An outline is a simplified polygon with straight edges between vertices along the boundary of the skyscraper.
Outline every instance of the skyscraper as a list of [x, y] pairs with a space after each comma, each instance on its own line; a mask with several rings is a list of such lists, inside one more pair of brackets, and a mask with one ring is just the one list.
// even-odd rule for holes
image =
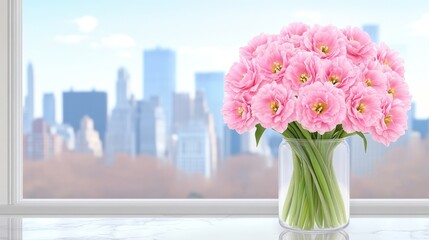
[[79, 129], [76, 134], [76, 141], [75, 152], [84, 153], [88, 153], [98, 157], [100, 157], [103, 155], [102, 148], [102, 144], [100, 139], [99, 134], [95, 129], [93, 120], [89, 117], [85, 115], [81, 120]]
[[83, 117], [87, 115], [93, 120], [95, 128], [100, 135], [101, 140], [104, 141], [104, 137], [106, 129], [107, 109], [107, 92], [94, 91], [73, 91], [63, 92], [63, 107], [62, 111], [63, 117], [63, 123], [72, 126], [75, 132], [80, 128], [80, 123]]
[[177, 140], [175, 152], [176, 154], [176, 167], [188, 173], [199, 173], [209, 178], [217, 168], [218, 151], [214, 123], [212, 115], [208, 110], [208, 108], [204, 93], [198, 90], [195, 97], [194, 109], [194, 113], [192, 119], [185, 126], [178, 129], [177, 136]]
[[218, 156], [221, 156], [219, 149], [219, 142], [216, 136], [215, 124], [212, 113], [209, 111], [208, 104], [206, 98], [205, 93], [197, 90], [195, 98], [195, 101], [193, 105], [194, 109], [193, 110], [193, 120], [202, 122], [206, 128], [206, 131], [208, 134], [210, 146], [210, 158], [209, 162], [210, 162], [211, 171], [216, 171], [218, 164]]
[[52, 126], [56, 124], [55, 115], [55, 97], [53, 93], [45, 93], [43, 96], [43, 118], [48, 124], [48, 125]]
[[362, 26], [363, 31], [367, 32], [370, 36], [373, 42], [378, 43], [379, 43], [379, 26], [374, 24], [366, 24]]
[[210, 178], [213, 173], [212, 159], [211, 154], [211, 145], [210, 137], [207, 125], [203, 121], [199, 120], [193, 120], [188, 123], [188, 125], [180, 129], [178, 133], [178, 138], [176, 154], [176, 167], [190, 174], [194, 173], [198, 173], [208, 178]]
[[158, 97], [159, 99], [160, 105], [164, 110], [167, 127], [167, 132], [171, 132], [172, 110], [172, 97], [176, 87], [176, 55], [174, 51], [168, 49], [156, 48], [157, 49], [146, 50], [144, 51], [143, 68], [143, 75], [144, 79], [143, 84], [143, 92], [144, 100], [148, 101], [152, 97]]
[[118, 69], [117, 75], [116, 90], [116, 107], [127, 106], [129, 105], [130, 85], [129, 75], [128, 71], [124, 68], [123, 67]]
[[190, 93], [174, 93], [173, 102], [173, 116], [172, 131], [173, 133], [177, 133], [180, 128], [186, 126], [191, 119], [192, 115], [193, 102], [189, 94]]
[[49, 127], [43, 119], [39, 118], [34, 120], [32, 124], [32, 129], [30, 133], [24, 136], [23, 147], [24, 145], [24, 159], [31, 160], [47, 160], [61, 153], [64, 147], [62, 139], [60, 136], [53, 134], [49, 131]]
[[406, 134], [408, 139], [410, 139], [412, 137], [412, 133], [414, 128], [413, 123], [414, 125], [414, 120], [416, 116], [416, 103], [414, 102], [412, 102], [411, 107], [407, 114], [408, 119], [407, 120], [408, 128]]
[[157, 97], [153, 97], [149, 100], [144, 100], [138, 103], [137, 108], [137, 154], [147, 155], [159, 158], [164, 159], [166, 154], [166, 147], [167, 143], [166, 138], [166, 129], [165, 116], [162, 108], [159, 104]]
[[116, 94], [116, 104], [109, 119], [106, 134], [106, 157], [108, 162], [112, 161], [116, 154], [122, 153], [130, 156], [134, 156], [136, 152], [135, 131], [135, 118], [134, 107], [128, 98], [129, 94], [129, 74], [124, 68], [120, 68], [117, 75]]
[[196, 90], [204, 93], [208, 106], [209, 110], [213, 117], [216, 133], [217, 139], [223, 139], [223, 131], [224, 123], [223, 118], [221, 114], [221, 109], [223, 104], [224, 90], [224, 72], [202, 72], [195, 74], [195, 81]]
[[32, 63], [29, 63], [27, 67], [27, 94], [25, 100], [24, 110], [23, 115], [23, 128], [24, 134], [30, 133], [32, 129], [32, 126], [34, 118], [34, 75]]
[[413, 131], [418, 132], [421, 138], [423, 139], [427, 138], [427, 136], [429, 132], [429, 119], [414, 119], [413, 122]]
[[223, 142], [224, 144], [223, 149], [224, 147], [223, 155], [224, 153], [223, 158], [226, 159], [230, 157], [231, 156], [239, 155], [242, 151], [241, 143], [242, 141], [241, 135], [239, 134], [234, 130], [229, 129], [225, 124], [224, 126], [224, 138]]

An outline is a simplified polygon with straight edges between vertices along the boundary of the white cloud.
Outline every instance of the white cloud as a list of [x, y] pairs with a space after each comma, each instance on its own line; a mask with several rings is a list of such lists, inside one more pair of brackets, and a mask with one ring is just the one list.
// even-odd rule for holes
[[298, 11], [294, 13], [293, 16], [298, 19], [305, 20], [316, 21], [320, 19], [320, 13], [316, 11]]
[[100, 43], [96, 42], [91, 42], [90, 45], [90, 47], [95, 48], [97, 49], [101, 47]]
[[79, 30], [80, 31], [86, 33], [92, 32], [97, 26], [98, 25], [98, 21], [95, 17], [91, 16], [83, 16], [72, 21], [78, 26]]
[[234, 62], [238, 60], [238, 54], [236, 49], [213, 47], [182, 47], [178, 49], [178, 54], [181, 56], [190, 58], [190, 60], [194, 59], [198, 59], [193, 65], [195, 66], [196, 70], [201, 71], [212, 71], [218, 69], [218, 70], [223, 69], [229, 69], [230, 65]]
[[117, 51], [117, 56], [123, 59], [129, 59], [131, 56], [131, 52], [129, 51], [119, 51], [118, 53]]
[[123, 34], [115, 34], [111, 35], [102, 39], [100, 44], [106, 47], [117, 48], [129, 48], [135, 46], [135, 40], [131, 37], [129, 35]]
[[76, 44], [81, 42], [85, 40], [88, 37], [85, 35], [73, 35], [69, 34], [71, 35], [58, 35], [54, 37], [54, 41], [59, 43], [66, 44]]
[[411, 23], [410, 26], [412, 33], [415, 36], [429, 36], [429, 27], [428, 29], [429, 23], [429, 13], [427, 13], [423, 15], [416, 21]]
[[229, 57], [233, 56], [233, 57], [238, 59], [238, 51], [235, 49], [230, 49], [214, 47], [190, 47], [186, 46], [178, 49], [179, 54], [191, 55], [198, 56], [209, 56], [213, 57], [215, 56], [220, 57], [224, 56], [223, 57], [227, 56]]

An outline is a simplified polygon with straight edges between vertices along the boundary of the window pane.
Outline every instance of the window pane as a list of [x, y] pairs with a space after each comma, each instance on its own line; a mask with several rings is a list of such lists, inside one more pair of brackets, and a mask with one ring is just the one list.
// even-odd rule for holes
[[410, 4], [404, 2], [393, 4], [389, 1], [361, 1], [355, 6], [340, 0], [314, 1], [273, 1], [269, 3], [253, 0], [241, 1], [116, 1], [112, 0], [86, 1], [82, 0], [64, 1], [49, 0], [37, 1], [23, 0], [23, 148], [24, 152], [23, 177], [24, 198], [277, 198], [277, 150], [281, 138], [272, 131], [265, 134], [257, 148], [252, 132], [240, 135], [225, 126], [220, 111], [223, 100], [223, 78], [233, 62], [238, 60], [238, 49], [261, 32], [277, 33], [287, 24], [298, 21], [313, 24], [362, 27], [377, 42], [385, 42], [400, 53], [405, 60], [406, 78], [413, 96], [414, 103], [409, 115], [409, 131], [398, 141], [387, 148], [369, 139], [368, 152], [364, 153], [361, 138], [350, 138], [352, 175], [351, 193], [353, 198], [428, 198], [429, 194], [425, 183], [429, 182], [428, 142], [429, 114], [426, 76], [426, 58], [429, 54], [427, 43], [429, 39], [429, 2], [417, 0]]

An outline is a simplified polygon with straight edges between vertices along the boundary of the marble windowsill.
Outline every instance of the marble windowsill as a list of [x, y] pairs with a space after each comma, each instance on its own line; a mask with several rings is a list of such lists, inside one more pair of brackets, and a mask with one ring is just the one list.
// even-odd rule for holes
[[150, 218], [144, 217], [140, 218], [136, 217], [77, 218], [46, 217], [42, 218], [29, 217], [21, 218], [0, 218], [0, 239], [50, 240], [55, 239], [125, 239], [176, 240], [191, 240], [195, 239], [214, 240], [244, 239], [249, 240], [257, 239], [266, 240], [319, 240], [341, 240], [346, 239], [359, 240], [363, 239], [376, 240], [386, 239], [393, 240], [422, 239], [429, 239], [429, 217], [356, 217], [352, 218], [349, 225], [344, 231], [334, 234], [322, 236], [304, 236], [289, 232], [279, 226], [277, 218], [273, 217], [249, 217], [232, 216], [220, 217], [158, 217]]

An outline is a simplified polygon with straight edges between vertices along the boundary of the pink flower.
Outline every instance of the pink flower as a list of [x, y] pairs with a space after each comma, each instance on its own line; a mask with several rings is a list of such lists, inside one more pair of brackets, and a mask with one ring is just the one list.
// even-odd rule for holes
[[256, 51], [258, 48], [266, 46], [272, 39], [272, 36], [264, 33], [261, 33], [261, 34], [255, 37], [249, 41], [247, 46], [243, 47], [240, 48], [239, 53], [240, 51], [240, 56], [249, 61], [256, 57]]
[[240, 96], [235, 97], [227, 96], [224, 100], [224, 104], [221, 110], [224, 120], [228, 127], [235, 130], [240, 134], [245, 132], [254, 128], [257, 122], [256, 118], [252, 115], [251, 107], [248, 97]]
[[360, 78], [362, 83], [363, 83], [368, 87], [375, 89], [378, 93], [383, 94], [388, 90], [386, 76], [382, 70], [382, 66], [377, 62], [370, 62], [363, 71], [363, 74], [361, 78]]
[[336, 88], [330, 83], [315, 82], [313, 84], [302, 87], [299, 92], [296, 114], [297, 112], [297, 119], [305, 129], [311, 132], [316, 132], [323, 134], [334, 129], [336, 125], [342, 123], [346, 116], [346, 105], [344, 92]]
[[403, 61], [400, 57], [398, 52], [391, 50], [386, 44], [382, 43], [377, 47], [377, 60], [382, 64], [383, 64], [385, 71], [393, 70], [397, 73], [402, 77], [404, 77], [404, 66]]
[[349, 27], [345, 29], [344, 28], [343, 32], [346, 37], [347, 41], [346, 42], [346, 46], [348, 58], [352, 60], [355, 64], [364, 63], [368, 62], [371, 59], [375, 58], [376, 52], [375, 46], [371, 40], [370, 36], [367, 33], [356, 27], [353, 28]]
[[225, 77], [225, 91], [233, 96], [237, 94], [242, 94], [245, 92], [255, 92], [257, 89], [257, 75], [255, 70], [251, 63], [235, 62], [231, 67], [229, 71]]
[[387, 93], [391, 95], [394, 99], [400, 100], [405, 110], [409, 110], [411, 107], [411, 96], [409, 92], [408, 86], [400, 75], [395, 72], [391, 71], [386, 73], [387, 78], [388, 82], [388, 86]]
[[281, 38], [294, 45], [294, 47], [299, 48], [301, 47], [303, 40], [303, 34], [309, 30], [309, 26], [305, 24], [296, 22], [298, 23], [292, 23], [290, 24], [286, 27], [281, 30], [280, 35]]
[[390, 97], [387, 96], [383, 98], [381, 105], [382, 117], [374, 124], [376, 125], [369, 130], [374, 140], [382, 143], [387, 146], [392, 142], [396, 141], [400, 136], [404, 134], [407, 127], [407, 115], [406, 111], [399, 100], [394, 100]]
[[288, 58], [291, 54], [287, 51], [293, 51], [293, 46], [289, 44], [277, 45], [279, 44], [270, 44], [261, 56], [256, 59], [258, 67], [259, 74], [259, 78], [263, 79], [269, 82], [276, 81], [280, 81], [283, 79], [285, 71], [289, 63]]
[[345, 37], [336, 27], [332, 26], [321, 27], [319, 26], [315, 26], [305, 33], [303, 42], [306, 50], [312, 51], [316, 53], [323, 59], [332, 59], [339, 56], [345, 56], [346, 52], [345, 43]]
[[295, 22], [288, 25], [288, 26], [283, 28], [280, 33], [280, 36], [284, 36], [288, 37], [295, 36], [301, 36], [306, 32], [309, 30], [309, 26], [303, 23], [297, 22]]
[[332, 60], [325, 61], [325, 72], [324, 70], [325, 75], [322, 79], [322, 81], [331, 83], [334, 86], [343, 90], [347, 94], [350, 88], [350, 87], [354, 85], [358, 77], [358, 73], [359, 69], [349, 60], [345, 57], [339, 57]]
[[274, 82], [264, 86], [260, 88], [258, 92], [254, 97], [252, 101], [252, 110], [254, 114], [257, 118], [262, 126], [266, 128], [272, 128], [278, 132], [282, 132], [286, 130], [289, 122], [295, 121], [295, 104], [296, 100], [292, 92], [287, 90], [286, 88], [279, 84]]
[[324, 74], [324, 70], [322, 66], [322, 63], [319, 57], [315, 54], [311, 52], [298, 52], [294, 57], [290, 59], [290, 64], [287, 68], [285, 74], [285, 81], [288, 82], [284, 84], [290, 87], [294, 92], [297, 96], [299, 89], [303, 86], [305, 86], [314, 82], [321, 78]]
[[356, 131], [363, 132], [368, 132], [377, 120], [381, 118], [382, 114], [380, 106], [380, 97], [374, 89], [366, 87], [362, 84], [354, 87], [350, 90], [349, 94], [346, 98], [347, 112], [346, 117], [342, 125], [344, 130], [349, 133], [352, 133]]

